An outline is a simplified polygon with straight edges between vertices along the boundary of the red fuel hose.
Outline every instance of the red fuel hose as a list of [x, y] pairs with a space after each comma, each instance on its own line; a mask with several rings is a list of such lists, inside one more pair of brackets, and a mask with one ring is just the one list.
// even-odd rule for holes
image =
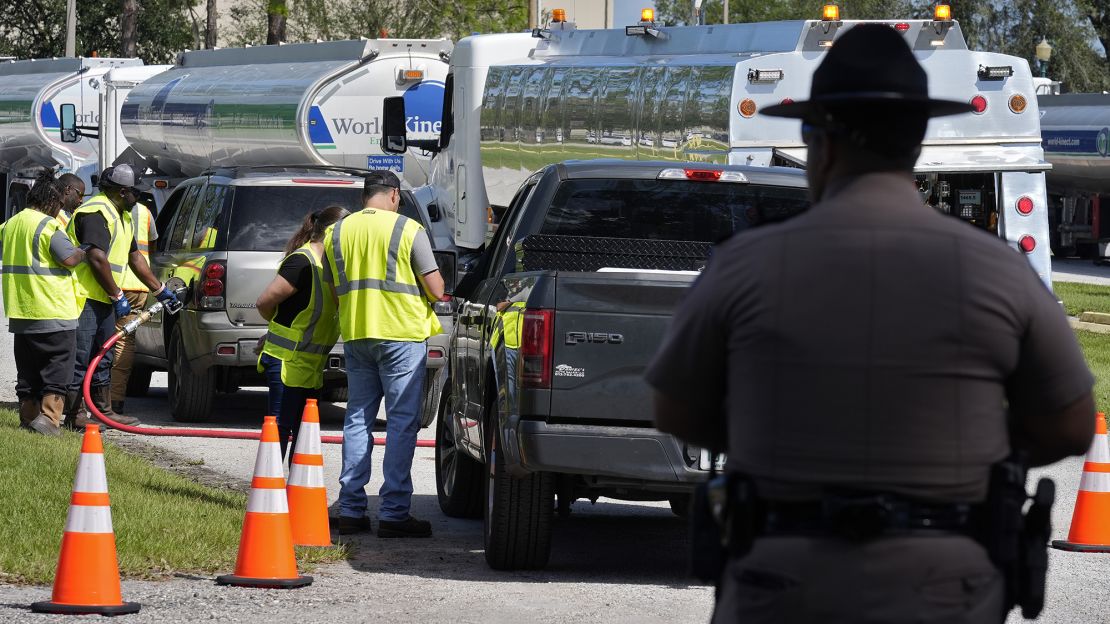
[[[255, 440], [260, 439], [261, 433], [250, 431], [217, 431], [202, 429], [168, 428], [124, 425], [109, 418], [98, 410], [91, 398], [91, 383], [93, 372], [105, 355], [126, 332], [120, 330], [107, 340], [97, 354], [92, 358], [84, 378], [82, 387], [85, 404], [94, 417], [108, 426], [126, 432], [142, 435], [157, 436]], [[321, 442], [329, 444], [342, 444], [343, 440], [342, 436], [331, 436], [321, 435]], [[434, 448], [435, 444], [434, 440], [417, 440], [416, 446]], [[375, 437], [372, 442], [376, 445], [384, 445], [386, 441], [384, 437]], [[152, 315], [144, 314], [143, 322]]]

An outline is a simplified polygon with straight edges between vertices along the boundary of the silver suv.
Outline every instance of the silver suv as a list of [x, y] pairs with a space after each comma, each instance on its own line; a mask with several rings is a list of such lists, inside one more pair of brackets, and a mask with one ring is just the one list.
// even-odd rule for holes
[[[221, 170], [182, 182], [168, 198], [156, 218], [159, 236], [150, 257], [152, 269], [161, 281], [178, 276], [190, 287], [185, 310], [175, 316], [157, 316], [138, 330], [135, 363], [127, 393], [135, 396], [146, 393], [153, 369], [169, 371], [168, 399], [174, 419], [189, 422], [207, 419], [217, 392], [236, 392], [241, 385], [265, 385], [265, 379], [256, 372], [257, 341], [266, 331], [267, 323], [256, 310], [255, 301], [274, 276], [283, 255], [284, 244], [307, 214], [337, 202], [352, 211], [361, 208], [362, 177], [328, 169], [290, 169], [243, 168]], [[325, 372], [324, 400], [345, 401], [347, 389], [342, 344], [332, 349]], [[436, 213], [432, 219], [407, 190], [402, 192], [401, 213], [420, 222], [437, 241], [436, 233], [447, 227]], [[430, 345], [429, 379], [439, 379], [438, 368], [444, 364], [443, 350]]]

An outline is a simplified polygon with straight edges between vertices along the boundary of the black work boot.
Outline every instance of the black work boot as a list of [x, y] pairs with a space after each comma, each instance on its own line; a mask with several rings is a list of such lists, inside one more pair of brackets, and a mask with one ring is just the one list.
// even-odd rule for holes
[[378, 534], [379, 538], [408, 537], [415, 537], [420, 538], [431, 537], [432, 533], [430, 522], [417, 519], [411, 516], [401, 521], [395, 521], [379, 520]]
[[364, 515], [359, 517], [341, 516], [336, 517], [335, 525], [339, 534], [344, 535], [366, 532], [372, 533], [371, 519]]

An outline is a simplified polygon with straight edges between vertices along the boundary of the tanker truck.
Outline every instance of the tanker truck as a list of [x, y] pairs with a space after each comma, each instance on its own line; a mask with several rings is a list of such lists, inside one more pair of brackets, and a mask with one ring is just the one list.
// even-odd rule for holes
[[[94, 187], [92, 179], [99, 169], [98, 141], [93, 134], [84, 135], [75, 126], [97, 127], [100, 119], [100, 98], [105, 74], [116, 68], [142, 68], [143, 62], [138, 59], [92, 58], [53, 58], [0, 62], [0, 197], [5, 219], [22, 208], [35, 175], [45, 167], [59, 168], [59, 172], [71, 172], [83, 178], [90, 194]], [[70, 113], [68, 132], [62, 133], [60, 112], [64, 106]]]
[[408, 128], [415, 138], [436, 139], [440, 130], [444, 85], [452, 44], [446, 40], [377, 39], [308, 43], [183, 52], [171, 69], [134, 87], [121, 108], [119, 124], [123, 136], [149, 167], [159, 206], [179, 182], [219, 167], [306, 166], [393, 170], [414, 186], [426, 183], [428, 157], [418, 154], [399, 156], [387, 155], [380, 149], [382, 100], [388, 96], [402, 96], [409, 108]]
[[1110, 94], [1066, 94], [1062, 95], [1043, 95], [1038, 98], [1041, 112], [1041, 131], [1046, 157], [1054, 167], [1047, 175], [1049, 206], [1050, 239], [1053, 253], [1058, 256], [1077, 256], [1100, 261], [1110, 255], [1107, 248], [1110, 243], [1110, 215], [1103, 211], [1110, 209]]

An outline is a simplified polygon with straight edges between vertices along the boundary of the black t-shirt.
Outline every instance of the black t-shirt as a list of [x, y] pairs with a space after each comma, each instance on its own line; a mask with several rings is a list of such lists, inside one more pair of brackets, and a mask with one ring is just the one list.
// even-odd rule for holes
[[[75, 217], [75, 234], [79, 245], [91, 245], [108, 254], [111, 246], [111, 233], [106, 220], [100, 213], [81, 213]], [[129, 252], [137, 251], [137, 246], [134, 237], [132, 237]]]
[[296, 292], [277, 306], [274, 321], [281, 325], [289, 327], [297, 316], [309, 306], [312, 287], [312, 275], [310, 263], [303, 253], [293, 253], [284, 260], [279, 268], [278, 274], [296, 288]]

